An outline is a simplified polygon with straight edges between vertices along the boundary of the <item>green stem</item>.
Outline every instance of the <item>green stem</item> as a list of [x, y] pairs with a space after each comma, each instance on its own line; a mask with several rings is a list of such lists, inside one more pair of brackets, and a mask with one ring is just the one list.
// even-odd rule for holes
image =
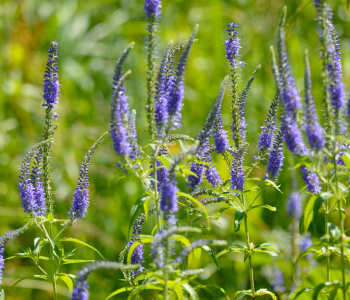
[[333, 156], [335, 176], [337, 195], [337, 199], [339, 215], [340, 239], [341, 260], [342, 280], [342, 282], [343, 300], [346, 300], [346, 287], [345, 270], [345, 266], [344, 245], [343, 239], [344, 233], [344, 223], [342, 215], [342, 198], [340, 194], [339, 183], [338, 172], [336, 154], [336, 145], [334, 142], [334, 149], [333, 147], [334, 154]]
[[148, 27], [149, 33], [148, 39], [148, 44], [147, 67], [148, 65], [147, 72], [147, 106], [146, 104], [147, 117], [149, 128], [150, 135], [154, 140], [155, 131], [154, 108], [154, 84], [155, 62], [155, 56], [156, 36], [156, 32], [157, 22], [154, 16], [151, 16]]
[[[249, 269], [250, 281], [252, 293], [252, 298], [254, 299], [256, 298], [255, 293], [254, 280], [254, 276], [252, 263], [251, 250], [252, 249], [251, 246], [248, 228], [247, 213], [246, 213], [244, 217], [245, 227], [246, 238], [248, 251], [249, 255], [248, 261], [249, 263]], [[244, 206], [245, 208], [245, 198], [243, 193], [243, 198]]]
[[[54, 300], [57, 300], [56, 281], [56, 271], [55, 269], [53, 249], [52, 245], [50, 245], [50, 252], [51, 270], [51, 276], [53, 288]], [[50, 228], [49, 233], [51, 241], [52, 239], [52, 223], [50, 223]]]

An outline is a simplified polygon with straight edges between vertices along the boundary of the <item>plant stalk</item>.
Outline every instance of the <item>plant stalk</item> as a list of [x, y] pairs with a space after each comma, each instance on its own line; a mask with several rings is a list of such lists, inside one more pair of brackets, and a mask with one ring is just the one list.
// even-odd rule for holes
[[[244, 217], [245, 227], [246, 238], [248, 251], [249, 251], [249, 256], [248, 260], [249, 264], [249, 271], [251, 288], [252, 292], [252, 296], [253, 300], [256, 298], [255, 293], [254, 280], [254, 276], [252, 263], [251, 250], [252, 249], [251, 246], [248, 227], [247, 212]], [[244, 208], [246, 206], [245, 203], [245, 197], [246, 196], [242, 195], [244, 204]]]
[[[54, 262], [54, 256], [53, 252], [54, 250], [50, 242], [50, 252], [51, 270], [51, 276], [53, 287], [54, 300], [57, 300], [56, 280], [56, 272]], [[50, 225], [49, 234], [51, 241], [52, 239], [52, 224], [50, 221]]]
[[342, 215], [342, 198], [340, 194], [339, 184], [338, 171], [336, 156], [335, 152], [336, 148], [336, 144], [334, 142], [334, 150], [333, 148], [334, 154], [333, 156], [335, 176], [336, 186], [337, 196], [338, 210], [340, 233], [340, 242], [341, 262], [342, 282], [343, 300], [346, 300], [346, 287], [345, 270], [345, 266], [344, 245], [343, 239], [344, 233], [344, 223]]

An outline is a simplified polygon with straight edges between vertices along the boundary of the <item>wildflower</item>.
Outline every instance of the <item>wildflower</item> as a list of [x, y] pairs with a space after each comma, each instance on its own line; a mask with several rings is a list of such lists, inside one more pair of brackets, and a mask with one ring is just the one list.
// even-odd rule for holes
[[292, 192], [289, 196], [286, 204], [287, 214], [292, 218], [298, 219], [300, 218], [302, 213], [302, 209], [299, 197], [299, 193], [297, 192]]
[[321, 187], [319, 179], [317, 175], [314, 171], [310, 170], [304, 165], [301, 166], [302, 178], [303, 178], [306, 185], [307, 185], [307, 189], [309, 193], [314, 194], [319, 194], [321, 191]]
[[110, 134], [112, 139], [115, 152], [119, 155], [129, 155], [129, 157], [133, 159], [139, 156], [139, 153], [137, 145], [136, 125], [135, 123], [136, 113], [134, 110], [130, 117], [128, 98], [125, 94], [125, 90], [123, 86], [124, 80], [129, 73], [127, 73], [122, 77], [123, 65], [134, 44], [130, 44], [128, 48], [123, 53], [117, 62], [114, 70], [113, 81], [113, 91], [111, 107], [111, 117]]
[[221, 178], [217, 169], [214, 165], [209, 165], [211, 166], [206, 166], [206, 170], [205, 171], [206, 177], [210, 184], [214, 187], [215, 187], [222, 184], [222, 182]]
[[[313, 244], [311, 239], [310, 237], [310, 233], [308, 232], [306, 236], [302, 236], [299, 243], [299, 247], [301, 252], [303, 252], [310, 248]], [[312, 258], [312, 254], [308, 254], [307, 253], [306, 258], [310, 260]]]
[[161, 11], [161, 7], [162, 5], [160, 0], [145, 0], [145, 4], [144, 7], [146, 15], [149, 20], [153, 14], [156, 18], [160, 15]]
[[[158, 160], [156, 160], [156, 165], [157, 183], [157, 187], [158, 191], [160, 191], [164, 183], [166, 183], [168, 180], [169, 175], [168, 171], [164, 165]], [[154, 174], [152, 170], [149, 175], [152, 179], [153, 178]], [[151, 183], [153, 188], [154, 183], [153, 182], [153, 181]], [[151, 168], [153, 168], [153, 165], [151, 165]]]
[[282, 119], [282, 130], [285, 142], [291, 152], [300, 155], [305, 155], [309, 152], [303, 140], [301, 131], [300, 130], [296, 121], [292, 118], [288, 116], [283, 116]]
[[57, 58], [58, 58], [57, 54], [58, 50], [58, 42], [51, 42], [50, 44], [51, 46], [48, 52], [49, 52], [48, 57], [47, 66], [44, 77], [44, 83], [43, 90], [44, 94], [43, 97], [44, 101], [43, 106], [52, 109], [58, 102], [59, 87], [58, 74]]
[[222, 115], [221, 106], [220, 108], [215, 119], [214, 126], [213, 135], [217, 153], [222, 154], [224, 153], [229, 146], [226, 129], [225, 131], [222, 120]]
[[143, 264], [144, 261], [143, 256], [143, 250], [144, 246], [143, 244], [139, 244], [141, 245], [137, 246], [132, 255], [131, 260], [131, 264], [134, 265], [139, 265], [139, 267], [136, 271], [132, 270], [131, 269], [130, 274], [131, 278], [135, 278], [137, 276], [145, 269], [142, 264]]
[[299, 94], [296, 88], [294, 79], [291, 74], [290, 67], [288, 60], [288, 56], [286, 50], [285, 42], [285, 38], [283, 29], [285, 21], [285, 11], [282, 17], [282, 23], [278, 31], [278, 49], [277, 47], [278, 52], [280, 72], [280, 77], [279, 79], [282, 86], [281, 95], [281, 99], [284, 106], [285, 113], [287, 116], [291, 116], [295, 117], [297, 110], [301, 108], [301, 103]]
[[193, 189], [202, 182], [205, 169], [204, 165], [199, 163], [192, 163], [190, 170], [190, 171], [194, 173], [196, 175], [189, 175], [187, 185], [188, 186]]
[[280, 128], [275, 138], [275, 140], [273, 144], [273, 147], [269, 155], [269, 159], [268, 164], [266, 171], [265, 178], [271, 178], [275, 181], [277, 179], [281, 171], [283, 164], [284, 157], [283, 152], [284, 152], [283, 147], [283, 139], [282, 132], [281, 128]]
[[319, 151], [324, 145], [323, 130], [319, 123], [314, 101], [311, 88], [311, 75], [307, 52], [305, 55], [305, 110], [306, 128], [306, 132], [308, 140], [310, 147], [316, 151]]
[[276, 267], [274, 267], [273, 270], [274, 274], [273, 278], [270, 282], [273, 288], [276, 292], [284, 293], [286, 290], [284, 282], [284, 280], [282, 272]]
[[261, 128], [262, 130], [260, 136], [258, 144], [259, 149], [262, 151], [266, 151], [270, 149], [273, 143], [274, 132], [276, 128], [277, 112], [278, 102], [279, 100], [277, 92], [276, 94], [270, 106], [270, 107], [267, 118], [265, 121], [265, 126], [264, 124]]
[[243, 191], [244, 189], [244, 183], [245, 179], [243, 169], [243, 159], [244, 149], [239, 149], [232, 153], [232, 154], [234, 158], [233, 159], [231, 171], [231, 188], [234, 190]]
[[340, 110], [344, 104], [344, 99], [345, 95], [344, 90], [344, 86], [342, 80], [342, 67], [339, 40], [338, 36], [333, 24], [330, 22], [328, 23], [329, 29], [329, 33], [327, 49], [328, 53], [327, 53], [330, 61], [327, 67], [327, 71], [328, 71], [331, 83], [329, 87], [330, 96], [331, 100], [331, 104], [335, 107], [336, 110]]
[[89, 296], [89, 286], [87, 282], [88, 278], [88, 277], [91, 273], [92, 272], [103, 268], [106, 269], [112, 269], [116, 270], [123, 269], [129, 269], [132, 267], [128, 266], [124, 266], [123, 264], [107, 261], [97, 261], [95, 262], [90, 264], [85, 267], [80, 271], [79, 270], [78, 276], [76, 280], [76, 284], [73, 289], [71, 300], [88, 300]]
[[[239, 55], [240, 47], [241, 49], [240, 42], [240, 38], [236, 37], [236, 36], [238, 32], [235, 30], [238, 26], [235, 22], [230, 22], [227, 26], [227, 31], [229, 35], [229, 39], [225, 41], [224, 46], [225, 44], [226, 50], [226, 57], [232, 65], [234, 69], [235, 65], [236, 67], [236, 60]], [[244, 65], [244, 62], [239, 62], [240, 65]]]
[[178, 212], [177, 194], [178, 190], [175, 179], [172, 179], [162, 185], [162, 191], [160, 203], [160, 209], [164, 212], [165, 216], [165, 219], [168, 220], [170, 225], [175, 225], [176, 219], [174, 215]]
[[129, 118], [129, 105], [127, 99], [127, 97], [124, 92], [124, 89], [121, 89], [117, 94], [116, 106], [115, 114], [114, 119], [115, 117], [115, 122], [112, 122], [111, 127], [110, 133], [112, 138], [115, 152], [119, 155], [129, 154], [133, 151], [128, 137], [128, 130], [126, 124], [125, 124]]
[[276, 64], [274, 56], [273, 59], [273, 66], [277, 88], [284, 110], [282, 122], [283, 124], [283, 133], [286, 144], [291, 152], [300, 155], [306, 155], [308, 151], [305, 145], [299, 128], [297, 122], [297, 116], [298, 112], [301, 107], [301, 103], [299, 94], [296, 88], [295, 82], [290, 70], [287, 52], [286, 53], [285, 38], [283, 28], [285, 24], [286, 12], [284, 10], [278, 32], [278, 47], [279, 69]]
[[161, 138], [164, 132], [164, 128], [167, 123], [168, 119], [167, 103], [168, 99], [168, 92], [169, 75], [167, 69], [170, 63], [171, 68], [173, 61], [171, 57], [171, 50], [172, 40], [167, 46], [164, 52], [157, 76], [156, 88], [155, 101], [155, 119], [157, 131], [157, 136]]
[[[24, 158], [20, 170], [20, 178], [21, 180], [18, 185], [22, 206], [25, 213], [33, 213], [34, 216], [40, 216], [44, 214], [46, 210], [45, 201], [45, 196], [43, 184], [41, 176], [41, 170], [42, 150], [39, 146], [46, 142], [45, 141], [37, 144], [31, 148]], [[35, 160], [33, 165], [31, 175], [29, 170], [32, 159], [35, 154]]]
[[69, 214], [71, 215], [70, 220], [73, 221], [77, 220], [77, 219], [85, 216], [87, 209], [89, 205], [89, 192], [88, 188], [89, 184], [89, 179], [88, 175], [89, 167], [92, 156], [99, 146], [103, 141], [107, 134], [105, 133], [96, 141], [86, 154], [80, 168], [78, 181], [76, 189], [73, 196], [72, 205]]
[[183, 106], [182, 102], [184, 98], [184, 74], [186, 66], [190, 51], [194, 41], [194, 39], [198, 31], [198, 26], [195, 26], [190, 38], [179, 59], [174, 75], [171, 76], [168, 85], [168, 89], [169, 93], [167, 107], [167, 112], [171, 119], [173, 127], [178, 128], [181, 126], [180, 122], [182, 117], [181, 112]]

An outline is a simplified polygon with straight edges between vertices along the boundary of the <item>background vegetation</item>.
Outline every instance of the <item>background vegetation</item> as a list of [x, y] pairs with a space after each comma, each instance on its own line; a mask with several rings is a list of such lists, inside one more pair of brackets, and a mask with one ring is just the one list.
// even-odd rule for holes
[[[132, 108], [138, 109], [137, 127], [140, 143], [145, 145], [148, 137], [144, 109], [146, 95], [144, 50], [145, 24], [143, 16], [143, 0], [63, 0], [57, 1], [35, 0], [1, 0], [0, 5], [0, 163], [0, 235], [19, 226], [26, 216], [21, 211], [17, 189], [19, 168], [23, 156], [38, 139], [38, 135], [43, 132], [42, 85], [50, 40], [59, 42], [59, 74], [61, 86], [60, 102], [57, 110], [60, 116], [53, 153], [54, 161], [53, 185], [58, 214], [67, 215], [78, 175], [80, 163], [87, 149], [101, 134], [109, 129], [109, 121], [112, 73], [115, 61], [130, 42], [134, 41], [136, 44], [126, 64], [132, 71], [132, 78], [127, 80], [126, 85]], [[316, 32], [315, 12], [311, 1], [299, 0], [171, 0], [164, 0], [159, 47], [160, 52], [171, 38], [178, 43], [186, 39], [197, 22], [200, 26], [198, 38], [191, 53], [186, 76], [186, 94], [182, 132], [194, 136], [198, 133], [211, 107], [227, 69], [223, 46], [226, 35], [226, 25], [230, 20], [239, 24], [239, 35], [242, 39], [242, 59], [248, 64], [243, 69], [242, 78], [245, 82], [258, 64], [263, 66], [255, 81], [247, 102], [246, 111], [251, 158], [255, 153], [259, 130], [264, 120], [275, 90], [270, 64], [269, 47], [276, 44], [275, 34], [281, 9], [286, 4], [288, 8], [287, 40], [292, 67], [298, 86], [302, 90], [303, 70], [302, 56], [304, 48], [309, 50], [314, 80], [314, 90], [316, 101], [320, 98], [320, 62], [317, 51], [318, 39]], [[142, 190], [137, 180], [111, 178], [116, 169], [117, 158], [108, 139], [93, 157], [90, 170], [91, 186], [91, 206], [85, 219], [76, 223], [68, 234], [94, 245], [108, 260], [116, 260], [128, 239], [130, 209]], [[251, 235], [255, 245], [269, 240], [282, 253], [278, 259], [271, 259], [271, 265], [277, 264], [284, 271], [287, 288], [291, 286], [290, 258], [291, 242], [288, 230], [291, 222], [285, 211], [285, 204], [291, 188], [291, 177], [284, 172], [280, 179], [283, 195], [272, 189], [264, 192], [260, 201], [277, 207], [277, 213], [257, 209], [250, 218]], [[204, 252], [202, 259], [194, 264], [209, 264], [201, 278], [222, 286], [232, 298], [236, 290], [247, 288], [248, 274], [242, 256], [232, 253], [219, 261], [222, 270], [218, 271]], [[335, 23], [340, 37], [344, 68], [345, 83], [350, 80], [349, 20], [344, 1], [333, 1]], [[121, 284], [116, 279], [121, 277], [121, 273], [105, 271], [91, 276], [91, 299], [102, 299]], [[14, 290], [12, 299], [51, 299], [51, 295], [42, 282], [24, 281]], [[12, 260], [6, 263], [4, 287], [11, 286], [15, 279], [33, 273], [34, 268], [29, 260]], [[239, 240], [242, 232], [235, 234], [232, 226], [233, 214], [227, 213], [213, 224], [212, 232], [205, 234], [232, 241]], [[7, 255], [18, 252], [20, 245], [32, 245], [35, 233], [31, 232], [9, 243], [6, 249]], [[273, 278], [269, 276], [271, 269], [262, 268], [256, 272], [257, 288], [269, 287]], [[307, 279], [315, 283], [325, 281], [324, 272], [318, 272], [318, 263], [313, 261], [314, 272]], [[227, 96], [223, 114], [225, 126], [230, 127], [229, 106]], [[254, 266], [269, 264], [266, 256], [254, 256]], [[80, 258], [90, 258], [94, 253], [84, 248], [77, 248]], [[311, 229], [313, 235], [321, 236], [316, 224]], [[284, 169], [288, 169], [293, 159], [289, 155]], [[62, 288], [60, 299], [66, 299], [67, 291]], [[80, 267], [76, 265], [69, 270], [76, 274]], [[151, 294], [145, 293], [145, 299], [151, 299]], [[213, 299], [210, 294], [202, 298]], [[216, 300], [223, 295], [218, 292]], [[153, 229], [146, 226], [145, 232]], [[346, 229], [350, 224], [346, 219]]]

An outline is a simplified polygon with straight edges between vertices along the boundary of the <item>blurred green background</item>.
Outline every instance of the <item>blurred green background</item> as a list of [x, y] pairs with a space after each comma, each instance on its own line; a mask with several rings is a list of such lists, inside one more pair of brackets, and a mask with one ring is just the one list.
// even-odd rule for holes
[[[66, 217], [78, 176], [79, 166], [88, 148], [101, 134], [109, 129], [109, 120], [113, 67], [118, 57], [131, 41], [137, 43], [125, 65], [133, 74], [125, 83], [132, 109], [138, 110], [137, 127], [140, 144], [146, 145], [148, 137], [144, 109], [146, 96], [144, 39], [146, 34], [142, 0], [59, 0], [1, 0], [0, 8], [0, 235], [25, 223], [25, 216], [21, 210], [17, 188], [20, 163], [25, 154], [39, 139], [43, 131], [42, 86], [50, 40], [59, 42], [59, 77], [61, 85], [60, 100], [57, 110], [59, 127], [55, 136], [52, 183], [55, 193], [57, 216]], [[315, 12], [311, 1], [288, 0], [163, 0], [159, 47], [160, 53], [171, 38], [176, 43], [186, 40], [196, 22], [200, 25], [198, 39], [192, 50], [186, 73], [186, 95], [181, 133], [197, 136], [214, 101], [221, 82], [227, 72], [223, 43], [226, 38], [226, 23], [236, 21], [242, 42], [242, 59], [247, 63], [242, 72], [242, 81], [246, 81], [258, 63], [262, 66], [247, 100], [246, 111], [248, 138], [251, 145], [246, 163], [251, 163], [259, 133], [275, 90], [270, 64], [270, 46], [276, 44], [276, 30], [281, 9], [286, 4], [288, 9], [287, 41], [292, 69], [298, 88], [303, 89], [303, 50], [309, 49], [314, 80], [314, 94], [317, 102], [321, 97], [319, 72], [321, 68], [318, 52], [318, 38], [316, 32]], [[113, 153], [111, 141], [107, 140], [94, 155], [90, 169], [90, 183], [91, 205], [85, 219], [76, 223], [67, 234], [87, 242], [99, 249], [106, 258], [115, 261], [128, 240], [128, 226], [131, 207], [143, 190], [137, 180], [109, 180], [116, 169], [117, 156]], [[271, 189], [266, 191], [260, 200], [277, 207], [277, 213], [257, 210], [250, 217], [252, 241], [256, 244], [269, 242], [282, 252], [279, 259], [256, 255], [254, 259], [257, 288], [271, 288], [271, 270], [262, 266], [275, 264], [284, 270], [287, 289], [291, 287], [291, 241], [289, 233], [291, 221], [285, 211], [285, 203], [291, 188], [291, 176], [287, 171], [294, 159], [288, 156], [280, 181], [283, 195]], [[201, 261], [195, 261], [194, 267], [209, 265], [200, 281], [222, 286], [232, 298], [236, 290], [247, 288], [248, 277], [247, 268], [239, 254], [228, 255], [220, 260], [221, 270], [217, 271], [207, 254], [203, 253]], [[349, 18], [343, 1], [332, 1], [335, 24], [341, 39], [345, 84], [350, 78], [350, 59]], [[120, 272], [100, 272], [90, 277], [91, 299], [102, 299], [119, 286]], [[11, 299], [52, 299], [51, 286], [41, 282], [24, 281], [14, 291]], [[15, 279], [35, 273], [35, 268], [29, 260], [12, 260], [6, 263], [3, 285], [6, 291]], [[233, 211], [222, 216], [218, 224], [213, 224], [212, 232], [203, 235], [234, 241], [242, 239], [241, 233], [235, 234], [233, 230]], [[7, 244], [6, 257], [20, 251], [19, 245], [29, 246], [38, 232], [33, 231]], [[318, 271], [321, 261], [312, 263], [315, 270], [307, 279], [304, 285], [325, 281], [324, 271]], [[79, 246], [77, 252], [80, 258], [99, 258], [91, 251]], [[228, 130], [230, 122], [228, 99], [226, 95], [223, 120]], [[200, 299], [222, 299], [219, 290], [215, 297], [202, 293]], [[324, 233], [315, 224], [311, 230], [316, 238]], [[64, 270], [76, 274], [81, 266], [75, 265]], [[154, 224], [152, 219], [143, 231], [149, 233]], [[67, 290], [61, 289], [62, 294], [59, 299], [67, 299]], [[152, 299], [152, 293], [145, 293], [144, 299]], [[214, 207], [208, 209], [214, 215]], [[287, 298], [279, 293], [279, 299]], [[222, 164], [222, 173], [227, 174]]]

